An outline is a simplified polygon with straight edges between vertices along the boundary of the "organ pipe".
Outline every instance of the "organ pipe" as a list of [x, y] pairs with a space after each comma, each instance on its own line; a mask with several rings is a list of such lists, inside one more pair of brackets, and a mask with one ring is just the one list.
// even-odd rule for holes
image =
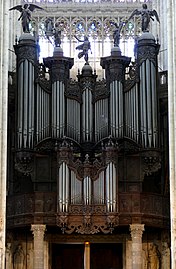
[[98, 179], [94, 181], [94, 189], [93, 187], [94, 193], [94, 203], [97, 204], [104, 204], [105, 200], [105, 186], [104, 181], [105, 177], [104, 172], [103, 170], [99, 175]]
[[92, 94], [90, 89], [86, 88], [83, 93], [82, 98], [83, 102], [82, 107], [82, 123], [83, 137], [82, 137], [84, 142], [87, 142], [92, 141], [93, 123], [93, 114], [92, 109], [93, 111], [92, 102]]
[[125, 120], [126, 128], [125, 135], [135, 141], [138, 142], [139, 138], [139, 118], [138, 113], [139, 115], [138, 105], [139, 101], [138, 96], [138, 88], [137, 83], [136, 85], [129, 90], [130, 91], [125, 92]]
[[78, 180], [76, 177], [75, 173], [72, 170], [71, 173], [71, 204], [81, 204], [82, 202], [82, 181]]
[[18, 126], [17, 135], [18, 139], [17, 141], [19, 150], [21, 148], [27, 149], [28, 148], [33, 148], [34, 123], [34, 67], [32, 63], [26, 59], [20, 63], [18, 70], [18, 124], [17, 122]]
[[106, 171], [106, 201], [107, 211], [110, 212], [116, 212], [117, 208], [116, 209], [117, 201], [117, 187], [116, 170], [115, 166], [112, 162], [107, 166]]
[[57, 81], [53, 83], [52, 88], [52, 136], [55, 138], [60, 138], [64, 136], [65, 128], [65, 105], [64, 88], [64, 84], [61, 82]]
[[114, 137], [118, 138], [123, 136], [123, 88], [121, 82], [117, 81], [113, 81], [110, 85], [110, 115], [111, 135]]
[[84, 195], [84, 204], [87, 205], [91, 204], [92, 190], [91, 180], [89, 176], [86, 176], [84, 179], [83, 183]]
[[59, 180], [58, 187], [58, 196], [59, 212], [68, 212], [69, 198], [69, 169], [66, 163], [64, 162], [60, 165], [59, 170], [59, 175], [58, 182]]
[[49, 108], [50, 104], [50, 93], [46, 91], [38, 84], [37, 86], [36, 103], [36, 142], [38, 143], [42, 140], [48, 137], [49, 137], [50, 122], [49, 121], [50, 115], [49, 117], [50, 112]]
[[17, 56], [17, 83], [18, 81], [17, 88], [17, 118], [17, 136], [16, 145], [18, 149], [32, 149], [34, 146], [34, 139], [33, 141], [34, 133], [34, 117], [35, 113], [34, 94], [34, 90], [35, 86], [34, 81], [35, 79], [34, 68], [37, 61], [37, 46], [34, 38], [31, 34], [26, 34], [24, 39], [22, 35], [18, 43], [14, 46], [15, 52]]
[[156, 43], [154, 36], [150, 33], [145, 33], [138, 39], [137, 50], [137, 58], [139, 66], [140, 82], [140, 92], [139, 90], [140, 98], [140, 123], [141, 121], [140, 132], [141, 142], [144, 148], [158, 148], [158, 126], [157, 121], [158, 123], [157, 114], [158, 110], [157, 89], [156, 80], [157, 82], [157, 55], [159, 51], [159, 44]]
[[95, 140], [98, 141], [107, 136], [108, 136], [108, 120], [109, 122], [108, 113], [108, 99], [100, 99], [102, 100], [98, 100], [95, 104]]
[[80, 103], [78, 101], [67, 98], [67, 136], [68, 136], [79, 142], [80, 142]]

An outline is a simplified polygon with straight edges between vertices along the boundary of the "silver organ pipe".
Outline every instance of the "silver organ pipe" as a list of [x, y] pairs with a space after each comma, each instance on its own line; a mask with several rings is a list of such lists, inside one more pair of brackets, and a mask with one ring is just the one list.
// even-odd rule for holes
[[138, 39], [137, 50], [137, 59], [139, 64], [140, 84], [139, 94], [140, 96], [140, 132], [141, 142], [144, 148], [154, 148], [158, 147], [158, 128], [157, 123], [158, 121], [157, 116], [158, 108], [157, 91], [157, 87], [156, 83], [157, 79], [157, 57], [159, 50], [159, 44], [155, 40], [154, 36], [151, 35], [151, 33], [145, 33]]
[[59, 170], [59, 177], [58, 182], [59, 180], [58, 187], [58, 203], [59, 211], [62, 212], [68, 212], [69, 198], [69, 169], [66, 163], [64, 162], [60, 165]]
[[117, 208], [117, 187], [116, 170], [115, 166], [112, 162], [107, 166], [106, 171], [106, 200], [107, 212], [116, 212]]
[[151, 93], [151, 97], [152, 105], [151, 103], [152, 111], [152, 118], [153, 134], [153, 145], [154, 147], [158, 147], [158, 124], [157, 126], [158, 119], [157, 114], [158, 116], [157, 110], [158, 112], [157, 105], [157, 96], [156, 87], [157, 89], [156, 82], [156, 72], [154, 64], [151, 61], [151, 88], [154, 89]]
[[123, 136], [123, 87], [121, 82], [119, 81], [112, 81], [110, 85], [110, 117], [111, 135], [114, 137], [118, 138]]
[[92, 141], [92, 140], [93, 134], [92, 136], [93, 128], [93, 119], [92, 114], [93, 116], [92, 107], [92, 91], [87, 88], [86, 88], [83, 93], [82, 98], [83, 102], [82, 107], [82, 138], [84, 142]]
[[82, 202], [82, 181], [78, 180], [76, 177], [75, 173], [72, 170], [71, 172], [71, 189], [70, 187], [71, 191], [71, 204], [81, 204]]
[[64, 87], [64, 83], [60, 81], [57, 81], [53, 83], [52, 88], [52, 136], [55, 138], [60, 138], [64, 136], [65, 122], [65, 106]]
[[139, 120], [138, 112], [139, 114], [138, 107], [138, 101], [139, 103], [138, 96], [138, 88], [137, 84], [125, 93], [125, 115], [126, 133], [125, 135], [130, 138], [136, 141], [137, 142], [139, 142], [139, 125], [138, 118]]
[[100, 99], [102, 100], [98, 100], [95, 104], [95, 141], [98, 141], [107, 136], [108, 136], [108, 99]]
[[46, 138], [49, 137], [49, 127], [50, 129], [49, 115], [50, 109], [49, 111], [50, 99], [50, 94], [38, 84], [37, 85], [36, 104], [36, 137], [37, 143]]
[[80, 142], [80, 103], [78, 101], [67, 98], [67, 136], [68, 136], [79, 142]]
[[158, 140], [157, 113], [157, 107], [156, 86], [156, 72], [155, 67], [153, 63], [147, 59], [148, 60], [144, 61], [140, 67], [140, 75], [142, 79], [141, 78], [140, 87], [140, 97], [141, 105], [140, 103], [141, 109], [140, 108], [141, 127], [141, 133], [142, 143], [144, 147], [149, 147], [149, 148], [158, 146]]
[[21, 74], [22, 75], [18, 76], [18, 139], [17, 144], [18, 142], [18, 148], [22, 148], [23, 146], [23, 69], [24, 65], [23, 67], [23, 62], [22, 62], [19, 67], [19, 74]]
[[97, 204], [104, 204], [105, 202], [105, 184], [104, 179], [105, 181], [105, 175], [103, 170], [99, 175], [98, 179], [93, 182], [94, 183], [93, 187], [94, 185], [93, 191], [94, 189], [94, 203]]
[[91, 204], [92, 190], [92, 184], [91, 180], [89, 176], [86, 176], [83, 181], [84, 198], [84, 204], [87, 205]]
[[24, 148], [24, 149], [33, 147], [34, 123], [34, 67], [32, 63], [26, 59], [19, 65], [18, 73], [19, 71], [18, 78], [18, 123], [17, 138], [18, 148]]

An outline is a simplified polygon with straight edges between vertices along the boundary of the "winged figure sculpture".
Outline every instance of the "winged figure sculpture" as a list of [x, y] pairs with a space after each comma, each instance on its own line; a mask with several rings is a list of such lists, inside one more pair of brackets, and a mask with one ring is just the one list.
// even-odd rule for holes
[[142, 31], [144, 32], [148, 32], [149, 30], [149, 26], [150, 20], [153, 20], [154, 22], [154, 18], [153, 18], [154, 16], [159, 23], [160, 23], [159, 17], [157, 12], [155, 11], [157, 10], [150, 10], [147, 8], [147, 4], [143, 4], [142, 7], [142, 9], [140, 10], [137, 9], [133, 11], [131, 15], [128, 20], [128, 21], [133, 17], [136, 15], [141, 15], [142, 25]]
[[10, 11], [13, 10], [18, 10], [21, 14], [19, 18], [17, 19], [22, 21], [22, 25], [23, 31], [24, 33], [28, 33], [30, 32], [29, 30], [29, 26], [31, 19], [31, 12], [32, 12], [36, 9], [42, 9], [42, 10], [44, 9], [34, 4], [24, 4], [24, 6], [22, 5], [18, 5], [13, 7], [9, 9]]

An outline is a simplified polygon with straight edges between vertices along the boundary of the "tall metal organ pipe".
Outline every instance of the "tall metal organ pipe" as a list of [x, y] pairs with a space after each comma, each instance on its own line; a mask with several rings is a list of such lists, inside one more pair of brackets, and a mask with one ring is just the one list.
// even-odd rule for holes
[[125, 104], [124, 102], [125, 110], [125, 127], [126, 125], [125, 132], [125, 136], [126, 136], [135, 141], [138, 143], [139, 143], [139, 101], [138, 86], [136, 83], [129, 91], [125, 92]]
[[83, 66], [82, 71], [82, 73], [77, 76], [78, 78], [78, 82], [80, 90], [82, 93], [81, 118], [80, 116], [81, 122], [80, 124], [81, 128], [81, 141], [84, 143], [88, 143], [93, 141], [94, 139], [93, 131], [94, 119], [94, 109], [92, 92], [94, 92], [95, 83], [96, 81], [97, 75], [92, 73], [92, 67], [87, 63]]
[[118, 47], [114, 47], [111, 51], [111, 56], [101, 58], [101, 63], [100, 61], [101, 66], [105, 69], [106, 79], [108, 83], [107, 83], [110, 95], [109, 110], [109, 135], [112, 135], [112, 137], [117, 138], [121, 138], [124, 134], [124, 92], [125, 70], [127, 66], [128, 66], [130, 62], [130, 58], [121, 55], [121, 51]]
[[137, 59], [139, 67], [140, 82], [139, 86], [140, 90], [139, 92], [140, 98], [140, 120], [141, 124], [140, 129], [140, 136], [142, 145], [146, 148], [158, 148], [158, 123], [157, 114], [158, 110], [157, 89], [157, 57], [159, 50], [159, 44], [157, 44], [154, 37], [151, 33], [147, 32], [142, 34], [138, 40], [137, 49]]
[[59, 212], [68, 212], [69, 198], [69, 169], [66, 163], [64, 162], [60, 165], [59, 169], [58, 186], [58, 200]]
[[42, 140], [50, 136], [50, 93], [48, 92], [44, 89], [38, 84], [37, 83], [36, 104], [36, 142], [38, 143]]
[[82, 138], [84, 142], [87, 142], [92, 141], [93, 131], [93, 119], [92, 114], [93, 116], [92, 96], [92, 93], [90, 89], [88, 88], [86, 88], [83, 93], [82, 96], [82, 100], [83, 104], [82, 105], [82, 133], [83, 131]]
[[117, 208], [117, 185], [116, 170], [115, 166], [112, 162], [110, 163], [109, 163], [106, 169], [106, 201], [107, 211], [110, 212], [116, 212]]
[[52, 107], [51, 114], [51, 133], [53, 138], [63, 138], [64, 135], [66, 135], [66, 118], [67, 120], [66, 113], [66, 108], [65, 91], [65, 87], [66, 83], [69, 78], [69, 69], [72, 67], [73, 63], [73, 58], [64, 57], [62, 49], [60, 48], [55, 47], [53, 57], [44, 58], [44, 62], [45, 66], [49, 68], [51, 83], [51, 92], [52, 90], [51, 96], [52, 94], [51, 101], [51, 109]]
[[17, 57], [17, 89], [18, 93], [17, 106], [17, 149], [32, 149], [34, 145], [34, 117], [35, 111], [34, 98], [35, 78], [34, 73], [35, 65], [37, 61], [37, 46], [34, 38], [31, 34], [25, 33], [26, 34], [21, 36], [18, 44], [14, 46]]

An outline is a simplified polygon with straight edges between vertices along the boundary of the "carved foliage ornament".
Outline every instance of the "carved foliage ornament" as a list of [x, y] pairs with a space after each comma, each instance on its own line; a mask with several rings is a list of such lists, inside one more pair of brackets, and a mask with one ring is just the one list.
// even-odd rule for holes
[[18, 152], [16, 157], [15, 164], [15, 169], [19, 172], [25, 175], [32, 175], [34, 171], [34, 162], [33, 155], [27, 152], [20, 152], [19, 154]]
[[154, 64], [155, 67], [156, 65], [156, 49], [153, 47], [149, 46], [145, 46], [145, 50], [139, 50], [138, 55], [138, 64], [140, 65], [145, 61], [148, 59], [150, 61]]
[[36, 50], [36, 46], [26, 46], [22, 45], [24, 46], [20, 46], [17, 51], [18, 59], [18, 63], [20, 66], [21, 62], [24, 62], [22, 61], [26, 60], [30, 61], [33, 65], [36, 63], [37, 57]]
[[76, 233], [83, 234], [94, 234], [102, 232], [102, 233], [107, 234], [112, 233], [115, 227], [117, 227], [119, 223], [119, 217], [114, 215], [108, 216], [100, 220], [99, 223], [95, 222], [94, 223], [93, 216], [90, 214], [85, 214], [77, 220], [76, 221], [72, 221], [68, 215], [57, 215], [56, 222], [58, 227], [60, 227], [63, 234], [65, 233], [68, 234]]
[[142, 153], [142, 164], [143, 174], [149, 176], [147, 175], [151, 175], [153, 173], [158, 171], [161, 167], [161, 157], [159, 152], [155, 151], [148, 151], [150, 152], [146, 152]]
[[74, 99], [80, 103], [81, 103], [82, 99], [81, 91], [78, 86], [78, 82], [74, 80], [70, 80], [65, 91], [65, 94], [67, 98]]
[[113, 161], [116, 166], [117, 160], [117, 154], [118, 150], [116, 146], [112, 141], [110, 138], [107, 143], [105, 145], [103, 150], [103, 154], [102, 154], [97, 158], [95, 158], [91, 159], [89, 155], [90, 154], [86, 154], [83, 161], [79, 154], [76, 157], [74, 153], [73, 155], [72, 147], [66, 142], [63, 144], [61, 146], [57, 151], [57, 161], [59, 167], [64, 161], [67, 164], [70, 169], [74, 171], [78, 179], [82, 180], [84, 177], [89, 176], [92, 180], [96, 180], [98, 177], [100, 172], [104, 170], [111, 161]]

